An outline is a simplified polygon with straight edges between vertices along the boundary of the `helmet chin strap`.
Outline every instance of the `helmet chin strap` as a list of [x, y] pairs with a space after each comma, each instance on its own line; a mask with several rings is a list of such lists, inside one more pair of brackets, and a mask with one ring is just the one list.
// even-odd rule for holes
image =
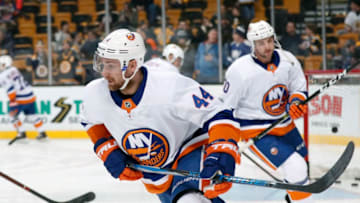
[[139, 67], [137, 67], [132, 75], [128, 78], [126, 78], [125, 74], [127, 67], [123, 69], [126, 69], [122, 71], [122, 76], [124, 80], [124, 82], [122, 86], [121, 85], [120, 90], [124, 90], [127, 86], [131, 79], [135, 76], [139, 69]]
[[[282, 47], [275, 34], [273, 35], [274, 39], [274, 48], [278, 48], [278, 49], [282, 50]], [[251, 45], [251, 56], [255, 57], [253, 58], [258, 58], [255, 54], [255, 41], [250, 41]]]

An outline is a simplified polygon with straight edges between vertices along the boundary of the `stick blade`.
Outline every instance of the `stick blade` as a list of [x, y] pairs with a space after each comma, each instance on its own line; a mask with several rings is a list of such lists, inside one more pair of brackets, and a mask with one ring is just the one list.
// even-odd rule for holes
[[307, 190], [312, 193], [318, 193], [322, 192], [331, 186], [342, 174], [345, 170], [349, 164], [352, 158], [354, 150], [354, 142], [350, 141], [347, 146], [340, 158], [338, 160], [330, 170], [318, 180], [315, 182], [306, 186], [306, 190]]
[[89, 192], [87, 193], [86, 193], [78, 197], [68, 201], [62, 203], [82, 203], [89, 202], [95, 199], [96, 196], [94, 192]]

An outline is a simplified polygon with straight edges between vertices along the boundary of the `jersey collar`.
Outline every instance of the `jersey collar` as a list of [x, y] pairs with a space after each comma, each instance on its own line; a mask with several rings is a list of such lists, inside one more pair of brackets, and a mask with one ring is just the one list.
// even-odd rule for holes
[[133, 109], [139, 104], [144, 92], [146, 84], [147, 78], [147, 72], [146, 68], [141, 67], [140, 70], [143, 74], [144, 76], [142, 81], [140, 85], [135, 94], [130, 96], [126, 95], [123, 95], [119, 90], [115, 91], [110, 91], [110, 94], [112, 98], [116, 105], [125, 110], [129, 113]]
[[262, 63], [261, 61], [256, 58], [252, 56], [252, 57], [255, 62], [266, 70], [274, 72], [277, 68], [280, 62], [280, 57], [277, 51], [275, 49], [274, 51], [270, 62], [266, 64]]

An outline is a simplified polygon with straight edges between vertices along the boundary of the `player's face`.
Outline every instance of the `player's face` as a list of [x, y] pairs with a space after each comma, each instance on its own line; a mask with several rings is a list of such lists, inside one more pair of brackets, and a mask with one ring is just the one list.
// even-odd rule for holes
[[262, 40], [257, 40], [253, 43], [255, 43], [255, 56], [263, 63], [269, 63], [271, 60], [273, 52], [275, 47], [274, 42], [274, 38], [272, 37], [268, 37], [270, 38], [260, 39]]
[[[179, 69], [181, 68], [181, 66], [182, 58], [178, 57], [177, 57], [172, 64]], [[169, 56], [169, 61], [172, 61], [174, 57], [173, 53], [172, 55], [171, 53]]]
[[0, 72], [4, 71], [6, 68], [4, 64], [0, 64]]
[[[116, 59], [113, 59], [101, 58], [102, 70], [101, 74], [108, 82], [108, 86], [111, 91], [115, 91], [120, 89], [124, 82], [125, 81], [122, 75], [122, 69], [121, 71], [120, 61]], [[125, 73], [125, 77], [130, 77], [134, 72], [136, 68], [136, 61], [132, 59], [129, 63]]]
[[120, 88], [124, 81], [122, 75], [122, 73], [120, 65], [120, 61], [115, 59], [112, 59], [100, 58], [103, 68], [102, 66], [102, 71], [101, 73], [102, 75], [108, 82], [109, 89], [113, 91], [120, 89]]
[[181, 68], [182, 58], [178, 57], [177, 57], [175, 61], [173, 63], [174, 67], [175, 65], [179, 70]]

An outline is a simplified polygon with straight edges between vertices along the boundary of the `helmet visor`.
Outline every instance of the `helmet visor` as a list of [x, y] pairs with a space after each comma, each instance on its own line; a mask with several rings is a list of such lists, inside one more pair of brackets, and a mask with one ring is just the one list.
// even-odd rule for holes
[[121, 64], [119, 60], [117, 59], [115, 59], [105, 58], [98, 55], [97, 50], [94, 55], [93, 64], [93, 69], [98, 72], [101, 73], [105, 70], [112, 71], [117, 68], [120, 69], [121, 69]]

